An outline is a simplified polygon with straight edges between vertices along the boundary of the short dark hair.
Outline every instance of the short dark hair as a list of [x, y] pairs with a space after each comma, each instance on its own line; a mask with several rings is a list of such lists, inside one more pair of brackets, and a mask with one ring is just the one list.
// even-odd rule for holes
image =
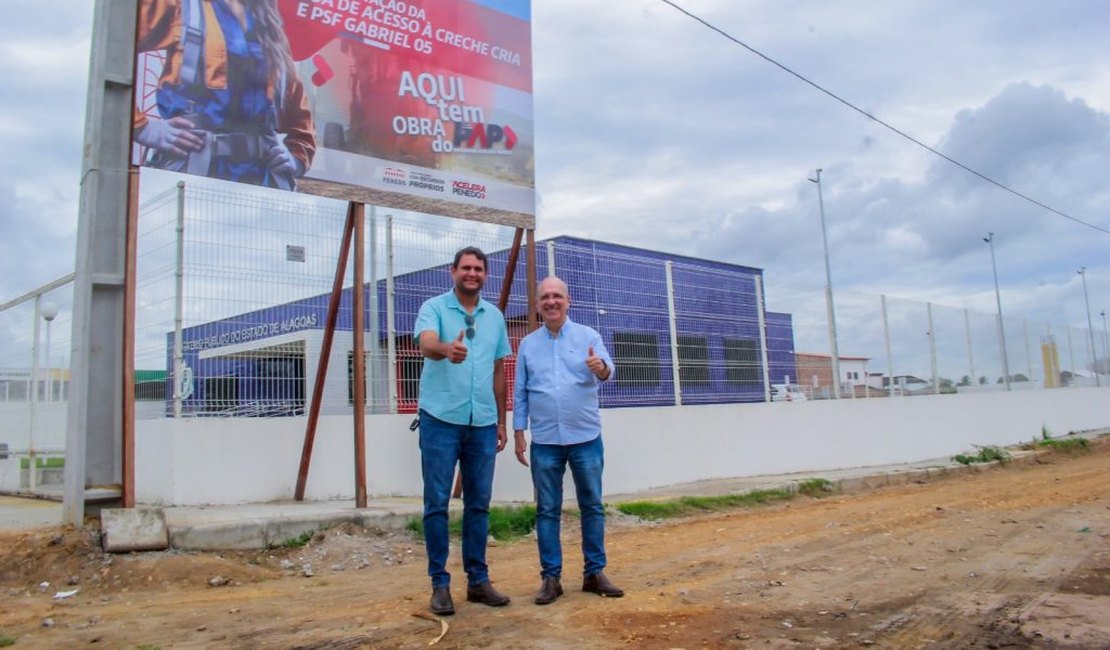
[[457, 269], [462, 257], [465, 255], [473, 255], [482, 262], [484, 268], [488, 268], [487, 255], [479, 248], [473, 246], [469, 246], [459, 250], [455, 255], [452, 265], [452, 269]]

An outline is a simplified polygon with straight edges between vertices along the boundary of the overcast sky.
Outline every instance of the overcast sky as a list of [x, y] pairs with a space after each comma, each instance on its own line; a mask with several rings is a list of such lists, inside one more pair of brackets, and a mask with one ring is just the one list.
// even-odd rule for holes
[[[1003, 304], [1008, 314], [1080, 326], [1087, 322], [1078, 268], [1085, 265], [1093, 313], [1110, 308], [1110, 236], [1017, 198], [922, 149], [658, 0], [533, 0], [538, 236], [573, 235], [764, 268], [771, 308], [789, 309], [774, 298], [794, 289], [820, 291], [825, 283], [816, 185], [806, 180], [821, 166], [833, 280], [838, 291], [896, 296], [989, 312], [995, 310], [989, 251], [980, 238], [994, 231]], [[1076, 219], [1110, 230], [1110, 6], [1103, 0], [906, 0], [878, 3], [873, 0], [674, 0], [680, 5], [800, 75], [983, 174]], [[73, 270], [92, 1], [7, 0], [9, 20], [0, 23], [0, 138], [0, 303]]]

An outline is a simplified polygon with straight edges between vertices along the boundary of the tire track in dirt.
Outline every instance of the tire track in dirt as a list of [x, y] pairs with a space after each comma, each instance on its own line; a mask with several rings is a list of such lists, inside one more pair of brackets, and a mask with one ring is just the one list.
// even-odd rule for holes
[[[880, 647], [958, 648], [1018, 643], [1025, 647], [1059, 646], [1052, 610], [1080, 611], [1096, 634], [1110, 630], [1110, 585], [1110, 444], [1097, 444], [1092, 454], [1068, 458], [1048, 454], [1042, 462], [947, 477], [933, 481], [708, 515], [649, 526], [615, 516], [609, 528], [609, 575], [629, 592], [624, 599], [604, 599], [580, 592], [581, 556], [574, 519], [568, 516], [564, 532], [564, 597], [552, 605], [536, 608], [530, 600], [539, 583], [535, 543], [530, 539], [488, 549], [491, 572], [498, 587], [514, 598], [512, 606], [496, 609], [467, 604], [457, 550], [451, 552], [457, 611], [439, 648], [683, 647], [848, 648], [869, 641]], [[203, 554], [169, 557], [152, 554], [117, 558], [110, 570], [127, 573], [128, 578], [56, 603], [48, 593], [20, 592], [0, 602], [0, 629], [19, 638], [19, 647], [67, 647], [72, 645], [269, 648], [423, 648], [440, 633], [437, 625], [410, 615], [427, 606], [428, 590], [421, 551], [404, 564], [328, 573], [323, 559], [314, 577], [242, 567], [242, 560]], [[236, 578], [226, 587], [209, 587], [207, 581], [215, 571]], [[174, 578], [158, 568], [191, 568], [196, 575]], [[1089, 611], [1064, 609], [1093, 604]]]

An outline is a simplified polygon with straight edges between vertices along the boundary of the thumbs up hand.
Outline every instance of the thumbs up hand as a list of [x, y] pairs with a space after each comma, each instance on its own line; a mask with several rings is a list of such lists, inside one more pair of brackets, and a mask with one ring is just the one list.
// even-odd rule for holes
[[444, 355], [451, 363], [458, 364], [464, 361], [467, 355], [467, 348], [464, 342], [465, 330], [462, 330], [456, 339], [447, 344]]
[[593, 346], [589, 346], [586, 359], [586, 365], [593, 374], [599, 378], [604, 379], [604, 376], [607, 375], [607, 367], [605, 361], [595, 354]]

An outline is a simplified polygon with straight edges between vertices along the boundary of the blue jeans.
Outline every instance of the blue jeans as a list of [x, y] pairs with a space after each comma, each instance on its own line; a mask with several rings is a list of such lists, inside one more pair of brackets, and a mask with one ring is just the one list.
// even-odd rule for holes
[[420, 410], [420, 444], [424, 493], [423, 523], [429, 573], [433, 588], [450, 586], [451, 575], [446, 569], [449, 548], [448, 507], [452, 492], [455, 466], [459, 464], [462, 478], [464, 503], [462, 545], [463, 564], [470, 587], [489, 581], [486, 554], [489, 509], [496, 456], [497, 433], [495, 424], [487, 426], [455, 425], [438, 419]]
[[573, 445], [550, 445], [533, 443], [531, 447], [531, 473], [536, 494], [537, 512], [536, 526], [542, 577], [561, 578], [562, 558], [560, 529], [563, 493], [563, 479], [568, 462], [571, 469], [581, 516], [582, 544], [584, 559], [584, 575], [588, 576], [602, 571], [606, 565], [604, 542], [605, 515], [602, 500], [602, 475], [604, 464], [602, 440], [600, 436], [591, 441]]

